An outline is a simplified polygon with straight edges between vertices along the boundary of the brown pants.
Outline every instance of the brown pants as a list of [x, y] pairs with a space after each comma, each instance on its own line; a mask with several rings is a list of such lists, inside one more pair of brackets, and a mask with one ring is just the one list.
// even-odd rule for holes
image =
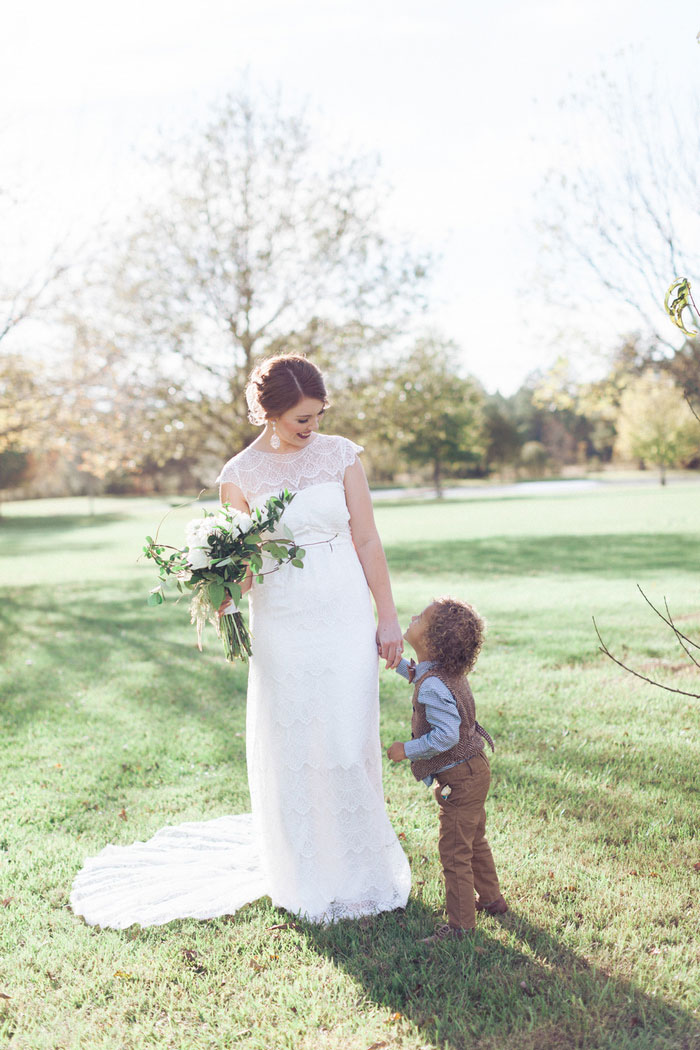
[[[445, 878], [447, 915], [450, 925], [467, 929], [475, 928], [475, 890], [483, 904], [490, 904], [500, 897], [500, 887], [491, 851], [485, 836], [485, 803], [490, 783], [490, 768], [488, 760], [483, 752], [473, 758], [436, 775], [434, 793], [440, 808], [439, 852]], [[440, 792], [448, 783], [452, 789], [447, 799], [442, 798]]]

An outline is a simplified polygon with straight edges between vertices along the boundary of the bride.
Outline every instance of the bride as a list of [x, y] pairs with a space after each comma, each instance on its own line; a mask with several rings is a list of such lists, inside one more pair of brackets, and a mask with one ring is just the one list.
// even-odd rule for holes
[[[303, 570], [287, 564], [264, 577], [264, 585], [248, 580], [253, 653], [248, 684], [246, 747], [252, 813], [164, 828], [148, 842], [124, 847], [111, 846], [86, 861], [73, 886], [70, 906], [90, 924], [123, 928], [137, 922], [146, 927], [185, 917], [207, 918], [232, 913], [249, 901], [268, 894], [275, 905], [319, 923], [405, 907], [411, 885], [408, 863], [386, 814], [381, 779], [377, 661], [380, 655], [390, 667], [398, 665], [403, 644], [383, 550], [375, 525], [368, 486], [358, 454], [361, 447], [342, 437], [318, 433], [328, 399], [321, 372], [305, 358], [291, 355], [271, 358], [252, 373], [246, 392], [250, 421], [265, 428], [255, 441], [226, 464], [219, 477], [222, 502], [248, 512], [286, 488], [296, 494], [280, 522], [306, 550]], [[376, 628], [369, 592], [377, 605]]]

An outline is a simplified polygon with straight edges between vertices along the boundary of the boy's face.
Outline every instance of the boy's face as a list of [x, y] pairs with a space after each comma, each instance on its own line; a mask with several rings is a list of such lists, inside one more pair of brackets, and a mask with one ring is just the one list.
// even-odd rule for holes
[[425, 639], [426, 632], [429, 625], [433, 607], [433, 603], [428, 604], [419, 615], [412, 617], [410, 623], [403, 636], [406, 641], [410, 644], [419, 657], [425, 658], [427, 654]]

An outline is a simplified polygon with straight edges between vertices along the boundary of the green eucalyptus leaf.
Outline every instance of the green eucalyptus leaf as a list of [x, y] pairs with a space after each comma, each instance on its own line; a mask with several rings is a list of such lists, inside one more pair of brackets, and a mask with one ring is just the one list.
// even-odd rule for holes
[[218, 582], [213, 582], [208, 585], [209, 597], [213, 606], [217, 609], [225, 599], [225, 589], [222, 583]]

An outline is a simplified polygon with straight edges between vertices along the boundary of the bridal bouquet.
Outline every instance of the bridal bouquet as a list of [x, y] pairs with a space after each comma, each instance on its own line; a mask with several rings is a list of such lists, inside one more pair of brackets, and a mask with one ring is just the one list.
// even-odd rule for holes
[[[164, 545], [149, 536], [143, 549], [145, 556], [155, 562], [160, 571], [160, 583], [149, 593], [148, 604], [154, 606], [164, 603], [163, 584], [173, 575], [180, 592], [191, 591], [190, 609], [191, 623], [196, 624], [198, 645], [201, 652], [203, 628], [208, 620], [214, 626], [223, 643], [226, 657], [231, 662], [238, 658], [245, 661], [252, 651], [250, 635], [238, 608], [242, 595], [241, 585], [249, 570], [258, 583], [263, 583], [265, 575], [287, 562], [298, 568], [303, 567], [304, 550], [296, 545], [288, 529], [284, 529], [285, 538], [263, 539], [264, 534], [272, 531], [279, 522], [283, 512], [294, 496], [286, 490], [278, 496], [269, 498], [263, 510], [256, 508], [251, 516], [226, 505], [216, 513], [204, 512], [204, 517], [191, 520], [185, 530], [186, 546], [181, 549]], [[263, 555], [276, 562], [274, 569], [263, 571]], [[218, 609], [228, 596], [231, 610], [219, 615]]]

